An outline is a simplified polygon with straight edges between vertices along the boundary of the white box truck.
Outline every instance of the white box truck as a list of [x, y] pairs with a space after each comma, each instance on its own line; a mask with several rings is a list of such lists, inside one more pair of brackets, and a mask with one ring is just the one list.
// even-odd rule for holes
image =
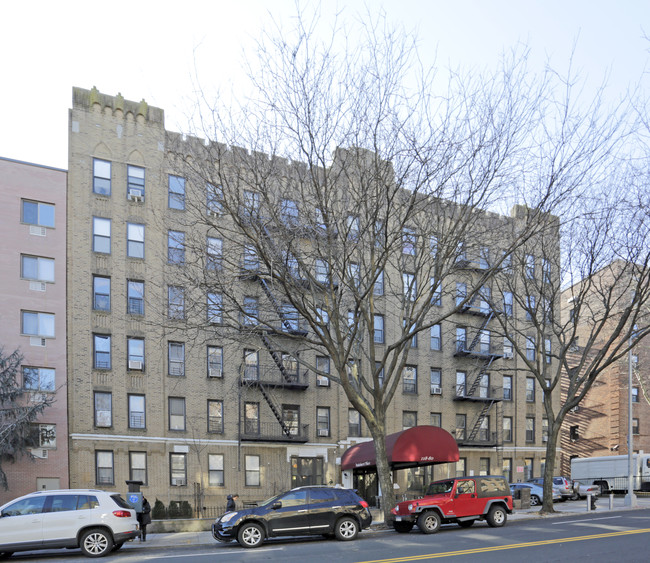
[[[585, 485], [599, 485], [602, 493], [613, 492], [626, 492], [628, 487], [628, 455], [607, 456], [586, 458], [572, 458], [571, 463], [571, 479]], [[650, 491], [650, 454], [640, 453], [632, 455], [633, 467], [633, 490]]]

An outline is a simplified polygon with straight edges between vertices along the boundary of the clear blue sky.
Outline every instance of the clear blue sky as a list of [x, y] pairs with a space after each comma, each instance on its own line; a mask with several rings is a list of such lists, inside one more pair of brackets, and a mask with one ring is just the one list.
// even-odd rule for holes
[[[141, 0], [98, 2], [71, 0], [0, 1], [0, 54], [4, 79], [0, 92], [0, 156], [67, 169], [67, 128], [72, 86], [97, 87], [103, 92], [146, 101], [165, 110], [167, 129], [184, 130], [187, 105], [192, 99], [192, 76], [195, 70], [203, 83], [226, 87], [239, 80], [241, 51], [250, 49], [261, 28], [267, 25], [271, 16], [283, 23], [295, 13], [294, 0], [186, 0], [182, 2]], [[650, 94], [650, 50], [650, 7], [648, 0], [366, 0], [324, 0], [319, 4], [326, 20], [339, 10], [343, 19], [351, 19], [365, 13], [365, 5], [384, 8], [389, 20], [419, 34], [422, 58], [435, 56], [441, 66], [494, 66], [502, 51], [523, 42], [531, 48], [533, 64], [541, 69], [548, 58], [559, 69], [565, 71], [572, 48], [576, 44], [574, 64], [592, 87], [600, 83], [607, 73], [612, 97], [638, 82]]]

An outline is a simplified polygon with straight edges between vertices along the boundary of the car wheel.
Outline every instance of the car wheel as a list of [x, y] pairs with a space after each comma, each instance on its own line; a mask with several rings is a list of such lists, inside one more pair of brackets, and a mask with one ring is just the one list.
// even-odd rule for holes
[[407, 533], [411, 531], [415, 523], [411, 522], [407, 522], [395, 521], [393, 523], [393, 527], [396, 532], [401, 533]]
[[440, 528], [441, 524], [441, 519], [437, 512], [433, 511], [428, 511], [420, 514], [417, 520], [418, 527], [422, 532], [426, 534], [430, 534], [438, 532]]
[[81, 538], [80, 547], [85, 556], [92, 557], [100, 557], [104, 556], [112, 550], [113, 546], [113, 540], [111, 534], [106, 530], [98, 528], [93, 528], [84, 533]]
[[540, 504], [540, 500], [538, 496], [536, 495], [531, 495], [530, 498], [530, 505], [532, 506], [536, 506]]
[[576, 501], [580, 499], [580, 496], [578, 492], [574, 492], [571, 497], [571, 500]]
[[337, 539], [345, 541], [353, 540], [357, 537], [359, 530], [359, 526], [357, 522], [354, 518], [348, 517], [344, 517], [337, 522], [335, 529], [335, 534]]
[[253, 523], [248, 523], [241, 526], [238, 533], [238, 541], [244, 548], [255, 548], [260, 546], [264, 539], [265, 534], [263, 529], [259, 524]]
[[475, 520], [466, 520], [462, 521], [459, 521], [458, 524], [461, 528], [468, 528], [472, 526], [474, 524]]
[[112, 549], [112, 551], [116, 551], [122, 548], [124, 542], [119, 542], [121, 543], [115, 543]]
[[506, 522], [507, 518], [507, 514], [505, 510], [502, 506], [492, 506], [489, 511], [486, 518], [488, 525], [492, 527], [499, 527], [503, 526]]

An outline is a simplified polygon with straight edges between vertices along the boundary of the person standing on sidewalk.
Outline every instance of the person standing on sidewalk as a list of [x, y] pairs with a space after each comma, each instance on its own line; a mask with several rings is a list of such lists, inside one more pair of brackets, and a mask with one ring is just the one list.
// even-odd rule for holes
[[142, 512], [137, 512], [137, 519], [140, 525], [141, 533], [141, 541], [146, 541], [146, 529], [147, 525], [151, 523], [151, 507], [147, 499], [143, 497], [142, 508]]
[[239, 497], [239, 495], [235, 493], [236, 494], [228, 495], [227, 497], [227, 501], [226, 512], [232, 512], [236, 511], [236, 501]]

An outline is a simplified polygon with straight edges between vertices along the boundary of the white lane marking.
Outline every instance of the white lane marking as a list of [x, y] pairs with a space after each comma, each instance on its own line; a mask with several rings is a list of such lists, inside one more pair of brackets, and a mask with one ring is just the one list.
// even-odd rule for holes
[[[177, 555], [160, 556], [160, 555], [129, 554], [130, 558], [137, 556], [141, 560], [156, 560], [170, 558], [177, 558], [181, 557], [185, 558], [194, 557], [205, 557], [206, 555], [213, 556], [231, 555], [234, 553], [240, 553], [244, 552], [244, 548], [243, 548], [234, 552], [228, 549], [228, 552], [218, 553], [177, 554]], [[256, 553], [264, 553], [274, 551], [283, 550], [283, 548], [280, 547], [276, 548], [263, 548], [256, 550]]]
[[618, 518], [623, 518], [620, 516], [608, 516], [610, 517], [605, 517], [589, 519], [579, 520], [568, 521], [558, 522], [553, 522], [552, 525], [560, 525], [576, 523], [591, 522], [601, 520], [613, 519]]

